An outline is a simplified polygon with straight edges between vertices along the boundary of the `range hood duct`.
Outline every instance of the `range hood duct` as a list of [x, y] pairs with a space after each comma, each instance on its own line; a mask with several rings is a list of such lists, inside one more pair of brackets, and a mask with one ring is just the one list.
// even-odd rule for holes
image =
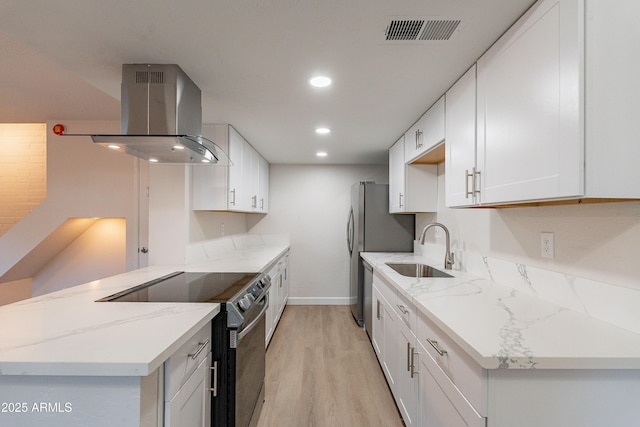
[[191, 164], [210, 164], [227, 165], [231, 163], [227, 155], [212, 141], [202, 136], [202, 120], [201, 91], [177, 64], [124, 64], [122, 68], [121, 105], [121, 135], [91, 135], [93, 142], [156, 163]]

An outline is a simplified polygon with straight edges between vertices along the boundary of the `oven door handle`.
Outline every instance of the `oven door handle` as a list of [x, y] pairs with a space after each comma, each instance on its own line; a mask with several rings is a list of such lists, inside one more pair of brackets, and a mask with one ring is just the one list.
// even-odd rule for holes
[[266, 311], [268, 307], [268, 294], [265, 294], [265, 297], [262, 299], [266, 302], [265, 303], [263, 307], [259, 313], [255, 318], [254, 320], [249, 323], [246, 327], [245, 326], [239, 334], [238, 332], [238, 340], [240, 340], [250, 332], [260, 320]]

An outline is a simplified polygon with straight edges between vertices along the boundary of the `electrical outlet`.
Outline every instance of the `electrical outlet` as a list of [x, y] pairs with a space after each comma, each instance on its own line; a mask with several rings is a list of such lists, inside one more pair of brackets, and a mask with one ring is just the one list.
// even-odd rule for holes
[[550, 232], [541, 232], [541, 256], [544, 258], [549, 258], [554, 259], [555, 254], [554, 253], [554, 233]]

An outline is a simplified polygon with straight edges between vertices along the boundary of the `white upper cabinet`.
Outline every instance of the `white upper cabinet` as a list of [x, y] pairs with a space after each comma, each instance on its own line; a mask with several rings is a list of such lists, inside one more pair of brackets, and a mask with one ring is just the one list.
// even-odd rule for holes
[[246, 172], [245, 173], [246, 184], [243, 186], [246, 191], [245, 196], [245, 207], [250, 211], [257, 212], [259, 209], [260, 175], [260, 156], [252, 146], [245, 144], [245, 155], [243, 164], [243, 168]]
[[477, 79], [478, 169], [480, 173], [480, 202], [486, 204], [580, 197], [584, 194], [584, 148], [581, 129], [581, 93], [580, 86], [581, 64], [580, 48], [582, 43], [579, 0], [544, 0], [539, 2], [478, 60]]
[[[231, 126], [227, 124], [228, 132], [228, 152], [232, 165], [222, 166], [228, 170], [228, 184], [226, 188], [227, 200], [226, 205], [220, 205], [219, 209], [227, 210], [244, 211], [248, 210], [249, 203], [244, 181], [250, 182], [250, 176], [245, 177], [248, 171], [245, 165], [248, 163], [249, 152], [245, 139]], [[194, 172], [199, 172], [199, 170], [194, 170]]]
[[268, 164], [262, 157], [230, 124], [218, 124], [214, 125], [203, 125], [203, 134], [214, 141], [228, 154], [232, 164], [227, 166], [192, 166], [192, 210], [207, 210], [266, 213], [268, 209], [268, 177], [269, 169]]
[[389, 149], [389, 213], [398, 213], [435, 212], [437, 208], [437, 165], [427, 164], [406, 164], [405, 159], [405, 137], [403, 136]]
[[405, 188], [405, 179], [404, 170], [405, 166], [404, 159], [404, 135], [389, 149], [389, 213], [404, 212], [406, 195]]
[[443, 95], [405, 134], [405, 158], [407, 163], [411, 162], [428, 152], [443, 142], [445, 138], [445, 98]]
[[640, 1], [608, 0], [604, 1], [587, 1], [585, 7], [586, 48], [584, 85], [585, 89], [585, 170], [585, 196], [596, 198], [640, 198], [640, 169], [637, 164], [640, 157], [640, 145], [637, 140], [640, 133], [640, 52], [637, 45], [640, 40], [640, 26], [637, 21], [640, 14]]
[[[477, 71], [470, 70], [446, 95], [446, 205], [450, 207], [509, 204], [581, 199], [634, 199], [640, 197], [640, 188], [632, 183], [640, 181], [640, 170], [633, 160], [640, 158], [640, 145], [635, 142], [640, 131], [640, 122], [634, 117], [640, 109], [640, 97], [629, 95], [640, 93], [640, 61], [635, 44], [640, 38], [640, 27], [632, 20], [640, 11], [640, 2], [611, 1], [606, 3], [580, 0], [540, 0], [520, 19], [477, 61]], [[471, 131], [471, 99], [476, 97], [475, 134]]]
[[260, 156], [259, 159], [259, 183], [258, 204], [257, 211], [263, 213], [267, 213], [269, 205], [269, 164], [264, 158]]
[[476, 166], [476, 65], [466, 72], [446, 94], [446, 143], [445, 160], [446, 164], [445, 173], [445, 202], [447, 207], [457, 207], [474, 205], [479, 202], [478, 193], [473, 191], [474, 177], [477, 179]]

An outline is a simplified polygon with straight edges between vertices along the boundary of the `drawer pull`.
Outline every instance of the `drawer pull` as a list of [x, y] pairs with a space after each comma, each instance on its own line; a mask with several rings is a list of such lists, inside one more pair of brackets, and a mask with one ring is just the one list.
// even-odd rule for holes
[[447, 354], [447, 351], [440, 348], [437, 341], [432, 340], [428, 338], [427, 337], [427, 342], [435, 349], [440, 356], [445, 356], [443, 355]]
[[405, 315], [409, 313], [410, 313], [410, 311], [406, 309], [403, 305], [397, 305], [398, 309]]
[[198, 345], [200, 346], [196, 351], [196, 352], [192, 354], [189, 354], [187, 355], [193, 359], [197, 359], [197, 358], [200, 354], [207, 346], [209, 343], [209, 339], [207, 339], [203, 342], [199, 342]]

